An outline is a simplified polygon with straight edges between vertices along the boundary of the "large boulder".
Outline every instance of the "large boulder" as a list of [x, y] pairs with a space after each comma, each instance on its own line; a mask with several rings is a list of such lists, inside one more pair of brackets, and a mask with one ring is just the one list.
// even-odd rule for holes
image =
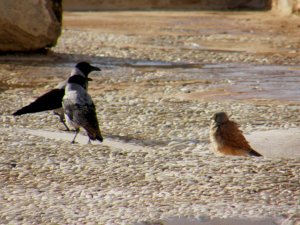
[[11, 51], [32, 51], [49, 47], [54, 46], [61, 32], [62, 6], [61, 0], [0, 0], [0, 51], [4, 52]]

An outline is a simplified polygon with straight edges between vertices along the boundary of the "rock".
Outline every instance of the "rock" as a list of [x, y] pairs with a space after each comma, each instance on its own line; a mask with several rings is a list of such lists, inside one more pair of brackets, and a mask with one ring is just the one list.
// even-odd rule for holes
[[11, 1], [0, 1], [0, 51], [4, 52], [9, 51], [31, 51], [50, 47], [55, 45], [61, 31], [62, 5], [60, 0], [29, 0], [25, 1], [21, 0], [13, 0]]
[[300, 8], [300, 1], [298, 0], [273, 0], [272, 3], [272, 10], [276, 13], [282, 14], [284, 15], [288, 15], [294, 12], [299, 12]]

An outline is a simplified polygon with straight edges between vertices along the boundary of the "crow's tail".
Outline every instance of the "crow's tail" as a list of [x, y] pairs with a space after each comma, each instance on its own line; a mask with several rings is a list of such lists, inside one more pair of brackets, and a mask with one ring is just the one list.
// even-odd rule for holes
[[103, 137], [101, 135], [97, 135], [96, 138], [98, 141], [103, 142]]

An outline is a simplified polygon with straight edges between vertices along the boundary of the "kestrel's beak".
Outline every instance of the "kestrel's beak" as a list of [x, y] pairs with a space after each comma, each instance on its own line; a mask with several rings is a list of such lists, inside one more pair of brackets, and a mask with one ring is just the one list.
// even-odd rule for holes
[[89, 78], [86, 79], [89, 81], [93, 81], [93, 79]]

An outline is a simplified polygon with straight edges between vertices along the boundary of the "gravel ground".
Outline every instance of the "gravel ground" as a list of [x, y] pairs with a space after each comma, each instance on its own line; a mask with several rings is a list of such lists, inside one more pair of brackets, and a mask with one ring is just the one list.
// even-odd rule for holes
[[[239, 85], [243, 83], [241, 77], [227, 78], [226, 67], [241, 69], [240, 65], [275, 63], [279, 65], [288, 64], [283, 70], [292, 81], [282, 79], [282, 86], [299, 82], [297, 71], [299, 53], [278, 51], [276, 57], [266, 57], [267, 53], [232, 52], [223, 49], [224, 43], [215, 46], [215, 50], [193, 50], [193, 46], [187, 50], [178, 44], [177, 29], [182, 30], [191, 18], [182, 16], [175, 21], [184, 21], [174, 27], [173, 14], [166, 13], [167, 23], [176, 31], [166, 30], [170, 36], [165, 36], [166, 27], [159, 35], [142, 34], [142, 26], [137, 28], [141, 33], [134, 33], [132, 29], [123, 35], [122, 30], [100, 30], [71, 23], [76, 14], [68, 13], [65, 19], [66, 27], [58, 44], [48, 55], [18, 56], [10, 55], [2, 56], [3, 62], [0, 66], [0, 100], [1, 123], [0, 130], [0, 224], [132, 224], [138, 221], [156, 221], [176, 216], [193, 217], [215, 217], [224, 218], [235, 217], [264, 218], [269, 217], [290, 218], [292, 223], [300, 220], [300, 158], [284, 159], [217, 157], [211, 153], [208, 138], [208, 129], [211, 115], [217, 111], [227, 111], [238, 122], [245, 133], [256, 131], [299, 127], [299, 99], [291, 97], [299, 92], [297, 88], [285, 99], [267, 93], [268, 98], [260, 97], [250, 90], [246, 99], [240, 90], [228, 96], [226, 86], [232, 83]], [[103, 135], [121, 142], [120, 147], [97, 145], [72, 145], [66, 141], [55, 140], [25, 133], [21, 129], [56, 131], [63, 128], [56, 117], [49, 112], [13, 118], [11, 113], [53, 87], [69, 73], [74, 61], [88, 59], [104, 69], [100, 74], [93, 73], [89, 91], [95, 102]], [[224, 71], [217, 75], [218, 79], [203, 72], [208, 63], [224, 64]], [[268, 45], [281, 44], [286, 47], [287, 37], [283, 35], [269, 40]], [[203, 41], [203, 36], [195, 35], [192, 29], [185, 38], [191, 38], [191, 43]], [[122, 144], [127, 142], [142, 146], [138, 149], [122, 148]], [[258, 31], [252, 37], [255, 43], [263, 43], [263, 38]], [[246, 14], [244, 20], [254, 27], [258, 19], [246, 20], [252, 14]], [[235, 30], [225, 35], [240, 38]], [[228, 16], [226, 22], [242, 19]], [[215, 42], [219, 35], [209, 34]], [[207, 21], [214, 24], [213, 17], [208, 16]], [[190, 98], [186, 94], [203, 93]], [[293, 67], [294, 74], [289, 74], [291, 64]], [[298, 23], [290, 23], [286, 27], [293, 27]], [[296, 31], [291, 34], [291, 40], [297, 35]], [[243, 39], [235, 46], [243, 46]], [[153, 60], [171, 63], [171, 66]], [[252, 76], [250, 69], [246, 75]], [[80, 16], [77, 22], [84, 21]], [[230, 38], [223, 41], [230, 43]], [[83, 38], [88, 44], [83, 45]], [[184, 39], [181, 44], [188, 42]]]

